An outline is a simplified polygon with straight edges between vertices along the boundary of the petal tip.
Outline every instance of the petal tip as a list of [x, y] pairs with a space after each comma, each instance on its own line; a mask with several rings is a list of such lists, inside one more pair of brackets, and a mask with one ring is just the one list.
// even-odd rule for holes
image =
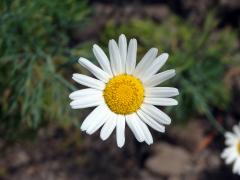
[[178, 105], [178, 101], [176, 99], [174, 105]]
[[78, 63], [82, 65], [86, 60], [85, 58], [81, 57], [78, 59]]
[[120, 34], [119, 38], [124, 38], [125, 39], [126, 38], [125, 34], [121, 33], [123, 34]]
[[176, 96], [180, 94], [179, 90], [177, 88], [176, 91]]
[[102, 141], [104, 141], [108, 138], [105, 137], [101, 134], [100, 133], [100, 137]]
[[152, 50], [150, 51], [157, 52], [158, 52], [158, 49], [154, 47], [150, 49]]
[[73, 100], [73, 94], [71, 94], [73, 93], [69, 94], [69, 99]]
[[165, 58], [163, 59], [168, 59], [169, 55], [168, 53], [162, 53], [162, 56]]
[[74, 102], [73, 100], [71, 103], [70, 101], [70, 105], [73, 109], [73, 106], [77, 105], [76, 104], [75, 100]]
[[170, 69], [172, 70], [168, 70], [172, 73], [172, 76], [175, 76], [176, 74], [176, 70], [174, 69]]
[[121, 148], [124, 146], [124, 143], [117, 143], [117, 145], [120, 149]]
[[75, 73], [71, 76], [74, 77], [76, 77], [80, 74], [76, 73]]

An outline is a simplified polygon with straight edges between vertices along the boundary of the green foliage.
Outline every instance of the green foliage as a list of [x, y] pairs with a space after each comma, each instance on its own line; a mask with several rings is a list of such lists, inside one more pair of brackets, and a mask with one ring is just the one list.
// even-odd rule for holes
[[3, 0], [0, 3], [0, 80], [1, 85], [0, 90], [2, 96], [0, 102], [0, 112], [1, 116], [0, 127], [0, 136], [17, 136], [17, 132], [24, 132], [25, 129], [37, 128], [47, 120], [54, 120], [58, 119], [63, 121], [68, 120], [73, 120], [68, 105], [68, 98], [69, 90], [74, 88], [64, 77], [64, 70], [62, 64], [68, 62], [71, 56], [69, 47], [71, 42], [70, 32], [75, 28], [82, 28], [89, 13], [89, 9], [85, 1], [71, 0], [60, 1], [56, 0]]
[[210, 118], [209, 111], [213, 108], [225, 109], [229, 101], [230, 95], [228, 90], [223, 83], [223, 79], [227, 67], [239, 56], [239, 52], [237, 55], [237, 35], [230, 29], [215, 30], [217, 24], [212, 15], [209, 15], [201, 28], [192, 25], [172, 15], [160, 24], [155, 23], [149, 20], [131, 20], [128, 24], [117, 25], [110, 23], [106, 28], [100, 40], [100, 43], [107, 42], [107, 39], [116, 38], [122, 33], [126, 34], [130, 38], [134, 37], [138, 39], [138, 54], [143, 55], [147, 50], [153, 46], [158, 48], [162, 52], [168, 52], [170, 56], [169, 60], [164, 68], [168, 69], [172, 68], [176, 69], [177, 75], [168, 85], [179, 87], [180, 95], [178, 96], [179, 106], [167, 109], [173, 113], [171, 114], [180, 120], [187, 120], [193, 115], [205, 115]]

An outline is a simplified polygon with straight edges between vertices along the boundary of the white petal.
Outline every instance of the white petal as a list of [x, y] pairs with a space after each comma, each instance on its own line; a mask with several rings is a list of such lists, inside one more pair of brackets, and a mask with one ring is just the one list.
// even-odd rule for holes
[[238, 170], [237, 174], [240, 175], [240, 168], [238, 168]]
[[96, 77], [100, 80], [106, 83], [107, 82], [108, 82], [111, 77], [112, 76], [107, 75], [109, 74], [105, 72], [101, 69], [92, 63], [88, 60], [84, 58], [79, 58], [79, 61], [78, 61], [83, 67], [87, 69]]
[[229, 155], [226, 159], [226, 164], [230, 164], [234, 162], [236, 160], [237, 156], [234, 155], [236, 154], [229, 154]]
[[165, 81], [171, 78], [176, 74], [175, 70], [168, 70], [163, 72], [162, 72], [152, 76], [150, 79], [142, 81], [145, 86], [156, 86]]
[[111, 115], [111, 111], [107, 110], [106, 111], [100, 112], [100, 113], [97, 117], [88, 128], [87, 127], [86, 133], [90, 135], [97, 131], [102, 125], [112, 117]]
[[111, 134], [115, 128], [116, 127], [117, 119], [117, 115], [116, 115], [112, 113], [111, 118], [108, 119], [102, 128], [100, 134], [100, 136], [102, 140], [106, 140]]
[[74, 109], [79, 109], [91, 107], [97, 106], [101, 104], [104, 104], [105, 103], [104, 99], [102, 95], [89, 95], [87, 96], [80, 98], [82, 99], [73, 100], [70, 104], [71, 108]]
[[158, 50], [156, 49], [158, 48], [151, 48], [144, 56], [138, 64], [133, 74], [141, 79], [143, 76], [146, 70], [152, 63], [155, 58], [156, 58]]
[[131, 39], [129, 43], [127, 55], [126, 64], [126, 73], [128, 74], [132, 74], [134, 72], [136, 64], [137, 44], [137, 40], [135, 39]]
[[138, 116], [137, 115], [138, 118], [137, 119], [142, 130], [144, 134], [145, 138], [145, 142], [149, 145], [153, 143], [153, 138], [148, 128], [145, 123], [144, 124]]
[[140, 108], [137, 112], [138, 115], [142, 121], [143, 121], [151, 127], [157, 131], [160, 132], [164, 133], [165, 132], [165, 128], [164, 126], [160, 124], [152, 118], [145, 113], [144, 113]]
[[233, 146], [237, 144], [239, 141], [238, 139], [226, 139], [225, 142], [225, 144], [229, 146]]
[[108, 114], [106, 113], [110, 110], [108, 110], [106, 105], [104, 104], [102, 105], [101, 105], [97, 107], [86, 117], [81, 126], [81, 130], [84, 131], [89, 128], [90, 125], [98, 118], [100, 114]]
[[141, 107], [142, 111], [151, 117], [158, 122], [162, 124], [170, 124], [171, 122], [171, 121], [170, 117], [159, 109], [154, 106], [149, 104], [143, 103]]
[[236, 124], [233, 128], [234, 133], [239, 137], [240, 137], [240, 130], [238, 126]]
[[226, 148], [225, 148], [221, 155], [222, 158], [226, 158], [231, 154], [235, 154], [236, 152], [236, 147], [234, 146]]
[[119, 148], [120, 146], [120, 148], [124, 145], [125, 141], [125, 117], [120, 115], [117, 120], [116, 134], [117, 140], [117, 144]]
[[179, 95], [179, 93], [178, 89], [170, 87], [148, 87], [146, 88], [145, 89], [145, 96], [147, 97], [151, 97], [155, 98], [156, 97], [161, 98], [165, 98]]
[[83, 89], [72, 92], [69, 96], [70, 99], [74, 100], [81, 99], [82, 97], [94, 95], [100, 95], [98, 96], [102, 95], [101, 96], [103, 95], [103, 91], [97, 90], [98, 89], [86, 88], [88, 89]]
[[105, 72], [106, 72], [112, 77], [113, 74], [112, 73], [111, 66], [110, 68], [110, 63], [108, 58], [104, 52], [99, 46], [95, 44], [94, 46], [93, 44], [93, 52], [100, 65]]
[[143, 76], [142, 77], [143, 80], [147, 80], [147, 79], [151, 78], [151, 76], [158, 72], [160, 69], [166, 62], [169, 56], [167, 53], [163, 53], [155, 59], [148, 69], [147, 68]]
[[119, 73], [123, 73], [121, 58], [120, 54], [119, 49], [116, 42], [114, 40], [110, 40], [109, 42], [109, 46], [110, 62], [113, 74], [116, 75], [121, 74]]
[[136, 120], [137, 116], [134, 112], [133, 114], [127, 115], [126, 116], [126, 121], [129, 127], [135, 136], [136, 138], [139, 142], [143, 142], [145, 139], [144, 134], [140, 126], [138, 121]]
[[239, 156], [235, 162], [236, 164], [236, 174], [240, 175], [240, 157]]
[[233, 166], [233, 173], [238, 173], [238, 172], [240, 169], [240, 157], [238, 157]]
[[224, 135], [226, 139], [230, 139], [235, 140], [239, 138], [234, 134], [231, 132], [226, 132]]
[[224, 134], [225, 138], [225, 144], [230, 146], [235, 145], [236, 145], [237, 142], [238, 144], [239, 139], [237, 135], [232, 133], [233, 132], [227, 132]]
[[145, 97], [144, 100], [144, 102], [150, 104], [160, 106], [173, 106], [178, 104], [178, 103], [175, 99], [169, 98], [159, 98]]
[[73, 75], [72, 79], [78, 83], [85, 86], [97, 89], [102, 90], [105, 88], [105, 83], [104, 83], [101, 81], [90, 77], [85, 75], [79, 74], [73, 74]]
[[126, 59], [127, 53], [127, 40], [125, 35], [123, 34], [122, 33], [119, 37], [119, 41], [118, 42], [120, 54], [122, 62], [122, 69], [125, 74]]

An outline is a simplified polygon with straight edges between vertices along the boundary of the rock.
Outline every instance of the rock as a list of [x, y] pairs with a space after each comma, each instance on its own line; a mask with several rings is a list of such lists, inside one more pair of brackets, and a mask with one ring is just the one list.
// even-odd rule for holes
[[13, 167], [16, 167], [21, 166], [28, 163], [30, 161], [30, 157], [29, 156], [25, 151], [21, 150], [17, 150], [16, 152], [13, 152], [8, 160], [10, 165]]
[[221, 164], [221, 160], [219, 154], [216, 153], [208, 150], [209, 149], [207, 149], [202, 152], [197, 153], [192, 157], [194, 166], [194, 171], [198, 173], [199, 173], [206, 170], [209, 171], [213, 171], [219, 168]]
[[185, 147], [189, 150], [191, 151], [195, 151], [197, 146], [199, 143], [204, 137], [204, 131], [205, 129], [201, 123], [201, 120], [194, 119], [194, 120], [189, 121], [189, 123], [185, 126], [174, 126], [174, 127], [169, 129], [169, 135], [171, 139], [172, 139], [178, 144]]
[[148, 170], [154, 173], [165, 176], [175, 176], [180, 175], [185, 173], [190, 169], [191, 165], [191, 163], [190, 154], [185, 150], [183, 148], [165, 143], [160, 143], [162, 144], [156, 144], [154, 150], [154, 154], [148, 159], [147, 160], [145, 165]]
[[238, 9], [240, 6], [240, 1], [238, 0], [220, 0], [220, 5], [225, 6], [223, 7], [227, 7], [233, 9]]
[[157, 176], [146, 170], [142, 170], [141, 172], [140, 170], [140, 179], [143, 180], [161, 180], [164, 178], [159, 178], [161, 177]]

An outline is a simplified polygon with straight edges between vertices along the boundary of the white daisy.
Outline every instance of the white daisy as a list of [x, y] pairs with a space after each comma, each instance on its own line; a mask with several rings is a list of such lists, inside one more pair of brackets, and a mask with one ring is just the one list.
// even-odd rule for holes
[[137, 42], [136, 39], [131, 39], [128, 46], [126, 37], [122, 34], [119, 38], [118, 44], [113, 40], [109, 40], [109, 51], [110, 61], [102, 49], [96, 43], [93, 47], [93, 52], [101, 68], [98, 67], [85, 58], [80, 58], [79, 63], [93, 74], [97, 79], [81, 74], [73, 74], [73, 80], [82, 85], [89, 87], [85, 89], [79, 90], [71, 93], [69, 97], [73, 100], [70, 104], [73, 109], [79, 109], [97, 106], [85, 119], [81, 126], [81, 130], [88, 134], [92, 134], [102, 127], [100, 134], [101, 140], [106, 140], [116, 127], [116, 137], [118, 147], [122, 147], [125, 142], [125, 122], [132, 131], [138, 141], [141, 142], [145, 141], [149, 145], [153, 143], [153, 139], [147, 125], [160, 132], [165, 132], [165, 126], [171, 123], [170, 117], [154, 106], [169, 106], [176, 105], [179, 103], [170, 97], [180, 94], [176, 88], [168, 87], [154, 87], [171, 78], [176, 74], [174, 69], [158, 73], [159, 69], [164, 65], [168, 57], [168, 53], [162, 53], [157, 57], [158, 50], [152, 47], [144, 56], [140, 62], [136, 65]]
[[227, 147], [224, 150], [221, 156], [225, 159], [225, 163], [228, 164], [232, 164], [233, 162], [233, 173], [240, 175], [240, 122], [238, 126], [236, 124], [233, 128], [233, 132], [226, 132], [225, 135], [225, 143]]

